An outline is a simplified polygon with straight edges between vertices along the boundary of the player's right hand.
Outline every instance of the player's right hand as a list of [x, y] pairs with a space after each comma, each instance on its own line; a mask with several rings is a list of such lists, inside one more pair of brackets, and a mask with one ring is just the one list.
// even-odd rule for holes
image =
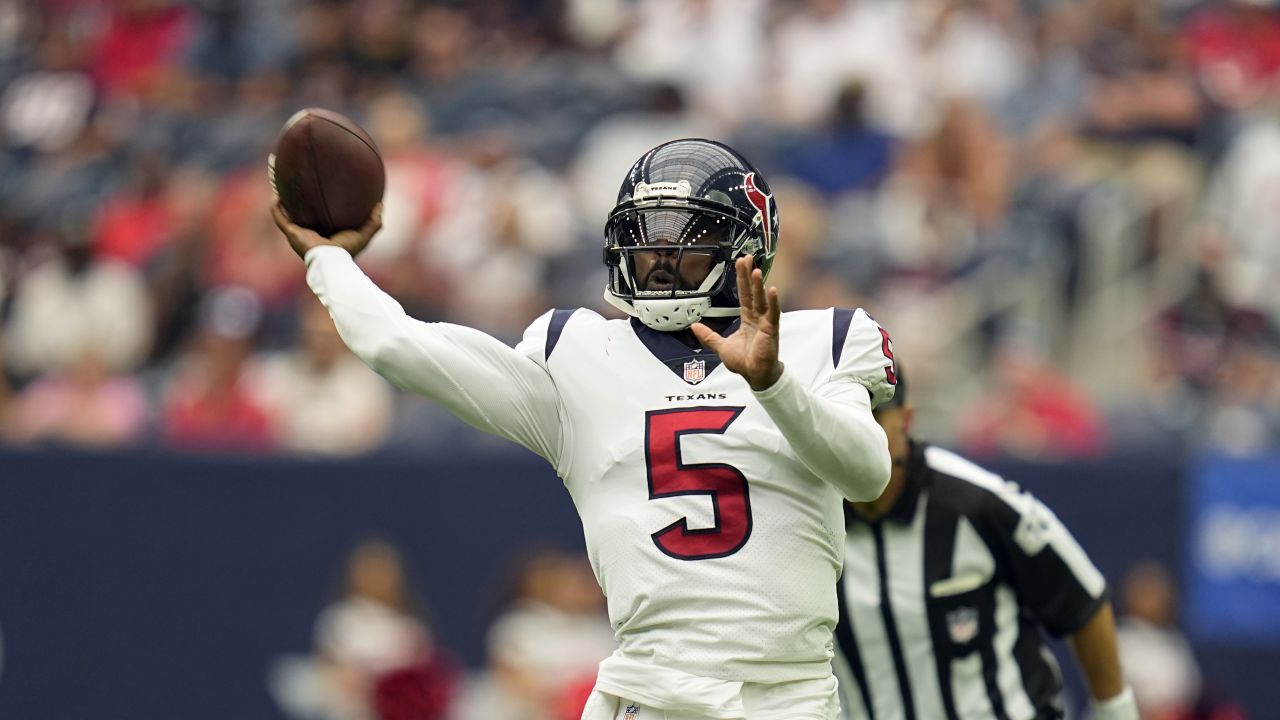
[[779, 360], [780, 310], [777, 287], [764, 287], [763, 271], [753, 267], [754, 257], [746, 255], [734, 261], [740, 303], [739, 326], [735, 332], [724, 338], [702, 322], [694, 323], [690, 329], [702, 344], [717, 354], [726, 368], [744, 377], [753, 391], [760, 392], [772, 386], [781, 376], [784, 364]]
[[379, 203], [374, 208], [369, 218], [362, 227], [356, 230], [343, 231], [327, 238], [312, 230], [293, 223], [280, 203], [278, 202], [272, 207], [272, 214], [277, 226], [286, 237], [291, 247], [300, 257], [304, 257], [309, 250], [317, 246], [330, 245], [341, 247], [355, 257], [367, 246], [372, 238], [382, 227], [383, 204]]

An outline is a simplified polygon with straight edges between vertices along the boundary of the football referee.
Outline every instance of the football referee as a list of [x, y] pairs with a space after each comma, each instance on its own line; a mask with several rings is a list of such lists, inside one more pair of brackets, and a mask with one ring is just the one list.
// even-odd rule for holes
[[1064, 718], [1061, 673], [1040, 631], [1067, 637], [1089, 685], [1095, 720], [1138, 720], [1133, 694], [1123, 681], [1116, 650], [1114, 623], [1105, 580], [1057, 517], [1029, 493], [955, 454], [910, 438], [912, 411], [901, 372], [894, 398], [874, 411], [888, 438], [893, 464], [891, 481], [879, 500], [846, 504], [847, 533], [844, 574], [839, 584], [840, 620], [835, 632], [837, 655], [835, 663], [846, 717], [877, 720], [998, 719]]

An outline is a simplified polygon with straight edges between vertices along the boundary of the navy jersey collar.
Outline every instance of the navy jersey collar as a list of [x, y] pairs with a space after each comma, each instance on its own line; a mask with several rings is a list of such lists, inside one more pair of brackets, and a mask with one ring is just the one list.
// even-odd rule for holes
[[[710, 349], [695, 349], [691, 348], [675, 337], [673, 333], [658, 331], [648, 327], [638, 319], [633, 317], [629, 322], [636, 336], [654, 357], [665, 365], [680, 378], [685, 379], [685, 363], [701, 359], [705, 364], [705, 377], [719, 367], [721, 362], [718, 356]], [[729, 325], [718, 332], [725, 337], [737, 330], [741, 320], [736, 318]]]

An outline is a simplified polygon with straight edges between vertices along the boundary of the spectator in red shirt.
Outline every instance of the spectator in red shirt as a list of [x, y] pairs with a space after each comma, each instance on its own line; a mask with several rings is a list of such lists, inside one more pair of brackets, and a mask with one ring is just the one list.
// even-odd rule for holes
[[1189, 18], [1182, 32], [1192, 66], [1208, 96], [1218, 105], [1231, 109], [1249, 107], [1262, 98], [1280, 82], [1280, 18], [1270, 0], [1225, 0], [1224, 2], [1208, 4]]
[[92, 232], [92, 244], [95, 255], [115, 259], [141, 269], [156, 254], [171, 237], [170, 215], [165, 199], [164, 191], [168, 170], [163, 158], [152, 156], [141, 160], [135, 167], [132, 182], [118, 195], [108, 200], [99, 208]]
[[1008, 343], [997, 354], [988, 391], [974, 405], [975, 409], [961, 424], [961, 440], [966, 450], [977, 455], [1005, 454], [1020, 457], [1036, 458], [1093, 457], [1105, 450], [1101, 415], [1090, 399], [1063, 374], [1054, 368], [1038, 350], [1015, 343]]
[[251, 394], [244, 376], [245, 361], [252, 348], [253, 338], [261, 318], [261, 304], [251, 292], [243, 288], [223, 288], [214, 291], [207, 297], [201, 313], [201, 329], [191, 350], [178, 364], [166, 392], [162, 432], [167, 443], [175, 447], [206, 450], [266, 450], [274, 445], [269, 417]]
[[172, 0], [118, 0], [106, 29], [99, 38], [93, 60], [92, 74], [105, 95], [142, 95], [155, 88], [160, 74], [167, 66], [180, 58], [192, 35], [192, 20], [188, 7]]
[[206, 280], [213, 285], [233, 285], [247, 288], [257, 295], [269, 308], [278, 308], [292, 302], [302, 282], [296, 267], [296, 258], [289, 249], [278, 241], [278, 232], [271, 220], [269, 210], [274, 200], [261, 168], [256, 166], [242, 169], [226, 177], [212, 206], [208, 220], [209, 244], [205, 262]]

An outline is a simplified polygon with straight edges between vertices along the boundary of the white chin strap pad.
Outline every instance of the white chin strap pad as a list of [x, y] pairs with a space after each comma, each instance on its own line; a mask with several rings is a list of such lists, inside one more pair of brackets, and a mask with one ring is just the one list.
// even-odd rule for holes
[[635, 299], [632, 303], [641, 322], [652, 329], [666, 332], [683, 330], [700, 320], [711, 306], [711, 299], [707, 297], [685, 298]]
[[726, 263], [721, 263], [712, 269], [696, 291], [699, 295], [688, 297], [634, 298], [633, 303], [637, 317], [647, 326], [655, 330], [667, 332], [685, 329], [702, 318], [711, 308], [710, 291], [725, 273]]

